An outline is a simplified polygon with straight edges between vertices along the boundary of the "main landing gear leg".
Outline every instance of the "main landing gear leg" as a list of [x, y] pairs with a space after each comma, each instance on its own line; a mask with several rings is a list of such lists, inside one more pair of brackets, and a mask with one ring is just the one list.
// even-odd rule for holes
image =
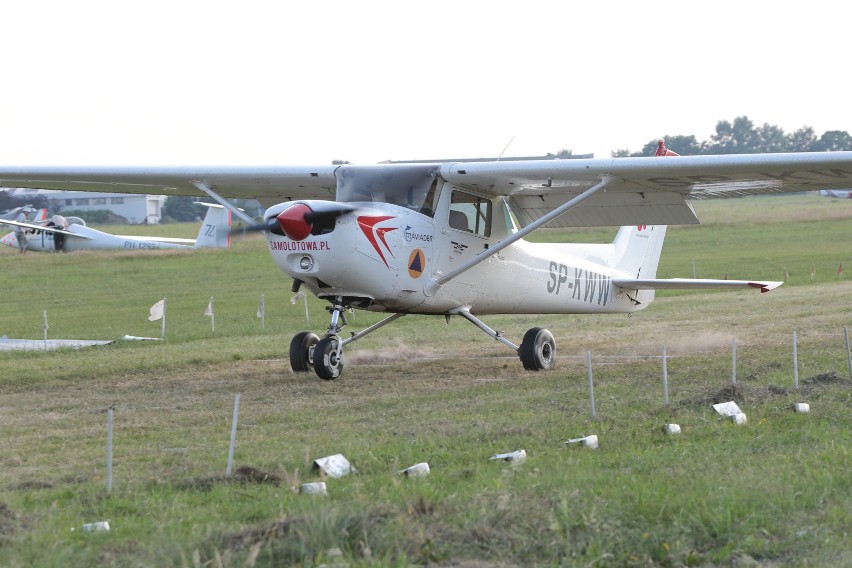
[[300, 332], [292, 339], [290, 347], [290, 362], [294, 372], [305, 372], [314, 371], [322, 380], [333, 380], [340, 376], [344, 365], [343, 346], [357, 340], [399, 318], [406, 314], [395, 313], [346, 339], [341, 339], [340, 333], [347, 323], [344, 312], [346, 308], [341, 297], [337, 297], [328, 309], [332, 315], [331, 323], [324, 338], [319, 339], [317, 335], [311, 332]]
[[556, 346], [552, 335], [548, 330], [541, 328], [532, 328], [526, 332], [520, 347], [504, 338], [501, 333], [490, 328], [483, 322], [471, 314], [467, 308], [462, 308], [455, 312], [474, 324], [494, 339], [506, 345], [517, 353], [525, 369], [537, 371], [542, 370], [550, 370], [555, 368], [556, 354]]

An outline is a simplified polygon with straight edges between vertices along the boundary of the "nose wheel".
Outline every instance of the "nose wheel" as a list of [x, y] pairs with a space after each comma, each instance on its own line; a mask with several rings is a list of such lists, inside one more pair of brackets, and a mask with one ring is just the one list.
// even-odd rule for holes
[[327, 308], [331, 313], [331, 322], [325, 336], [321, 339], [313, 332], [304, 331], [295, 335], [291, 341], [289, 354], [291, 366], [294, 372], [307, 372], [314, 371], [322, 380], [333, 380], [340, 376], [344, 366], [343, 349], [344, 342], [338, 334], [347, 323], [344, 313], [345, 308], [342, 297], [334, 300], [333, 305]]
[[295, 335], [291, 341], [289, 354], [291, 367], [294, 372], [309, 372], [314, 371], [313, 359], [314, 355], [315, 347], [319, 341], [319, 337], [315, 333], [304, 331]]
[[344, 366], [342, 343], [338, 335], [329, 335], [318, 341], [313, 352], [313, 365], [316, 373], [322, 380], [333, 380], [340, 376]]

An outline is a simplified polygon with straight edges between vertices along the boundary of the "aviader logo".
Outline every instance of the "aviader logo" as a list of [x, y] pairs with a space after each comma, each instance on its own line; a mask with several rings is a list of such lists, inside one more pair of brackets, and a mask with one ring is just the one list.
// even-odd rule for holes
[[385, 265], [390, 268], [382, 250], [383, 247], [392, 257], [392, 252], [385, 239], [385, 234], [391, 231], [398, 229], [398, 227], [375, 227], [381, 222], [396, 218], [392, 216], [358, 216], [357, 223]]

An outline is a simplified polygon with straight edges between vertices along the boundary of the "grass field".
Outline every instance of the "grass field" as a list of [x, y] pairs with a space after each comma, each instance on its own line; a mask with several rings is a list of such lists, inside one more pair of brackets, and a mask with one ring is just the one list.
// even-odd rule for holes
[[[702, 227], [670, 227], [659, 276], [701, 277], [786, 279], [789, 283], [773, 292], [665, 293], [646, 311], [628, 316], [488, 317], [485, 322], [515, 340], [536, 324], [552, 329], [560, 351], [557, 371], [527, 374], [508, 350], [462, 320], [408, 316], [350, 346], [344, 377], [331, 383], [290, 371], [285, 352], [294, 331], [326, 328], [328, 316], [317, 299], [310, 299], [308, 325], [302, 303], [290, 304], [289, 281], [275, 268], [260, 238], [238, 239], [230, 250], [192, 252], [28, 254], [0, 251], [4, 298], [0, 304], [0, 336], [40, 339], [46, 309], [52, 338], [118, 339], [125, 334], [159, 336], [159, 322], [148, 322], [148, 308], [163, 296], [169, 299], [165, 342], [117, 342], [106, 347], [29, 353], [0, 351], [0, 566], [211, 566], [424, 565], [715, 566], [852, 566], [852, 418], [852, 393], [842, 328], [852, 325], [852, 279], [836, 269], [852, 270], [852, 200], [795, 196], [697, 203]], [[302, 495], [292, 489], [320, 478], [310, 470], [313, 459], [343, 452], [359, 473], [328, 481], [328, 497]], [[538, 240], [609, 240], [610, 229], [539, 232]], [[710, 404], [733, 399], [748, 413], [748, 424], [739, 426], [715, 416]], [[114, 486], [106, 496], [106, 428], [108, 407], [114, 407]], [[233, 478], [225, 478], [234, 396], [241, 395]], [[590, 418], [585, 352], [593, 353], [596, 417]], [[568, 438], [595, 433], [602, 441], [599, 451], [563, 445]], [[428, 478], [406, 479], [395, 472], [424, 460], [433, 468]], [[517, 466], [488, 460], [490, 456], [523, 448], [528, 462]], [[661, 347], [668, 350], [670, 405], [662, 404]], [[194, 236], [197, 225], [144, 228], [172, 236]], [[792, 331], [798, 334], [799, 389], [793, 389]], [[377, 322], [379, 315], [357, 312], [348, 330]], [[109, 519], [110, 532], [82, 533], [82, 524]], [[216, 303], [216, 333], [202, 313], [212, 295]], [[737, 339], [737, 386], [731, 386], [731, 341]], [[660, 428], [670, 421], [682, 425], [683, 435], [667, 438]], [[255, 315], [261, 293], [268, 309], [265, 330]], [[811, 414], [792, 413], [794, 402], [810, 402]]]

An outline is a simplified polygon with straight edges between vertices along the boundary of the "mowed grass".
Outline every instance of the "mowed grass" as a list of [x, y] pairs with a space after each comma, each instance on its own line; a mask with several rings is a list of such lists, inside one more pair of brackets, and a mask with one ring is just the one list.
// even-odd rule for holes
[[[852, 467], [849, 411], [852, 395], [842, 327], [852, 325], [852, 283], [836, 266], [852, 267], [852, 201], [799, 196], [698, 203], [702, 227], [670, 227], [659, 276], [691, 276], [693, 258], [698, 277], [783, 279], [786, 268], [791, 282], [768, 295], [754, 292], [663, 293], [649, 309], [632, 316], [485, 317], [487, 323], [517, 342], [529, 326], [551, 328], [560, 347], [557, 371], [527, 374], [510, 351], [460, 319], [408, 316], [350, 346], [344, 376], [333, 383], [290, 371], [286, 356], [289, 339], [296, 330], [326, 328], [328, 316], [319, 300], [309, 300], [309, 325], [301, 302], [290, 304], [289, 281], [273, 265], [260, 238], [238, 239], [230, 251], [0, 255], [5, 295], [0, 307], [0, 336], [41, 339], [42, 309], [48, 310], [50, 337], [117, 339], [125, 334], [159, 336], [159, 323], [146, 320], [149, 306], [168, 297], [167, 334], [164, 342], [127, 342], [76, 351], [0, 353], [0, 566], [193, 566], [384, 565], [731, 565], [849, 565], [852, 557]], [[310, 470], [314, 459], [336, 453], [344, 453], [359, 473], [328, 481], [328, 497], [302, 496], [292, 488], [320, 478]], [[113, 495], [106, 497], [106, 411], [115, 408]], [[233, 478], [224, 478], [235, 394], [241, 395]], [[715, 415], [711, 403], [737, 399], [749, 422], [740, 427]], [[539, 233], [549, 239], [611, 239], [613, 230]], [[585, 352], [592, 351], [597, 415], [590, 418]], [[489, 456], [524, 448], [529, 460], [517, 466], [491, 461]], [[562, 444], [567, 439], [594, 432], [602, 443], [597, 451]], [[433, 468], [429, 477], [407, 480], [396, 472], [424, 460]], [[670, 405], [662, 404], [661, 347], [668, 350]], [[797, 330], [800, 388], [793, 389], [792, 332]], [[381, 317], [358, 311], [347, 330], [358, 330]], [[109, 533], [83, 533], [81, 524], [109, 519]], [[731, 387], [731, 340], [737, 338], [737, 389]], [[210, 295], [216, 299], [216, 332], [203, 313]], [[683, 435], [667, 438], [660, 428], [670, 421], [682, 425]], [[267, 306], [266, 328], [254, 315], [262, 292]], [[811, 414], [792, 413], [794, 402], [810, 402]]]

